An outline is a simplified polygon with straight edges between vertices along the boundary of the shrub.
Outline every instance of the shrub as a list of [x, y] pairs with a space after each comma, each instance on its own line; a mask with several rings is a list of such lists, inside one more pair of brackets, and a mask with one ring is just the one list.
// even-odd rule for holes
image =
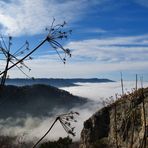
[[72, 139], [69, 137], [61, 138], [61, 137], [56, 141], [50, 141], [42, 143], [39, 148], [69, 148], [69, 147], [72, 143]]

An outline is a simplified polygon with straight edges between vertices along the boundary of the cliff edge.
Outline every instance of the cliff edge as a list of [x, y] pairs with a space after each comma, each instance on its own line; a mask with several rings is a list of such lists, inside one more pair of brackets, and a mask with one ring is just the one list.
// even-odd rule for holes
[[90, 117], [87, 121], [84, 122], [84, 127], [81, 133], [80, 148], [148, 148], [148, 88], [143, 88], [145, 89], [140, 89], [138, 90], [120, 97], [113, 103], [103, 108]]

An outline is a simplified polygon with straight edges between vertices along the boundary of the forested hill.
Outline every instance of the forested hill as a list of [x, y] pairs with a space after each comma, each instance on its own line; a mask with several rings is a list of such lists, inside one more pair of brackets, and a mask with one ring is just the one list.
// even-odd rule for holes
[[42, 116], [46, 115], [50, 116], [52, 111], [57, 108], [60, 109], [68, 109], [85, 104], [88, 100], [87, 99], [75, 96], [66, 91], [50, 86], [44, 85], [20, 86], [22, 87], [8, 85], [2, 88], [0, 88], [0, 106], [1, 104], [0, 111], [0, 117], [6, 117], [19, 116], [24, 116], [28, 114], [32, 115], [33, 116]]

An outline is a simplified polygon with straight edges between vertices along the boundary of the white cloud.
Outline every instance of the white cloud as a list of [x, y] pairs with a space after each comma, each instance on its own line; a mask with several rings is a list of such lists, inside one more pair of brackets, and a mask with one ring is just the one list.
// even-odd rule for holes
[[50, 0], [22, 0], [10, 0], [12, 1], [8, 3], [3, 1], [0, 1], [0, 8], [1, 6], [0, 13], [0, 24], [2, 25], [4, 33], [13, 35], [14, 36], [25, 34], [34, 34], [42, 32], [44, 28], [52, 22], [52, 18], [54, 17], [60, 22], [64, 20], [66, 20], [72, 22], [72, 21], [77, 19], [77, 18], [80, 13], [80, 9], [84, 9], [82, 8], [86, 6], [85, 5], [81, 5], [81, 2], [77, 1], [69, 1], [61, 2]]
[[[146, 34], [142, 36], [124, 37], [105, 38], [99, 39], [94, 39], [79, 41], [72, 41], [65, 46], [72, 49], [72, 58], [68, 58], [66, 65], [63, 64], [56, 54], [49, 55], [47, 54], [43, 56], [39, 56], [31, 61], [26, 61], [26, 64], [32, 69], [31, 72], [25, 71], [32, 77], [48, 77], [46, 78], [53, 77], [90, 77], [98, 75], [100, 73], [107, 73], [123, 71], [130, 72], [134, 71], [136, 73], [147, 73], [148, 60], [148, 51], [146, 42], [148, 37]], [[10, 77], [24, 77], [24, 76], [20, 71], [19, 73], [15, 67], [9, 71]]]
[[[50, 60], [50, 56], [48, 59], [35, 59], [31, 61], [28, 61], [27, 64], [32, 70], [30, 72], [26, 71], [31, 77], [39, 78], [44, 77], [48, 78], [53, 77], [57, 78], [62, 77], [66, 78], [75, 77], [91, 77], [95, 75], [99, 75], [99, 73], [117, 72], [124, 71], [137, 71], [137, 73], [138, 73], [147, 69], [148, 61], [138, 62], [126, 62], [108, 63], [90, 62], [79, 62], [73, 63], [69, 60], [65, 66], [60, 60], [58, 61], [56, 61]], [[10, 78], [15, 77], [24, 77], [24, 75], [15, 68], [9, 71]]]
[[73, 49], [73, 54], [74, 58], [79, 59], [83, 59], [84, 61], [89, 59], [90, 60], [102, 62], [121, 62], [140, 61], [147, 61], [148, 57], [148, 45], [147, 43], [148, 39], [148, 35], [145, 35], [141, 36], [136, 36], [118, 37], [114, 37], [98, 39], [91, 39], [87, 40], [77, 41], [70, 42], [67, 46], [68, 48]]
[[31, 35], [36, 34], [43, 32], [44, 28], [50, 25], [51, 25], [52, 20], [54, 16], [58, 22], [61, 22], [65, 20], [71, 23], [76, 22], [74, 21], [79, 20], [84, 13], [86, 14], [87, 13], [86, 8], [90, 7], [91, 5], [100, 4], [105, 0], [101, 0], [97, 2], [94, 0], [90, 2], [86, 0], [74, 0], [76, 1], [68, 0], [70, 1], [48, 0], [10, 0], [10, 2], [2, 1], [0, 1], [0, 8], [1, 6], [0, 13], [0, 23], [2, 28], [2, 32], [6, 34], [10, 34], [13, 36], [17, 36], [27, 34]]
[[[109, 4], [114, 2], [116, 6], [120, 6], [121, 0], [120, 2], [104, 0], [91, 0], [93, 1], [89, 2], [86, 0], [74, 0], [76, 1], [68, 0], [70, 1], [64, 0], [66, 1], [60, 0], [16, 0], [4, 1], [0, 0], [0, 8], [1, 6], [0, 13], [0, 25], [2, 32], [6, 34], [10, 34], [13, 36], [25, 35], [27, 34], [31, 35], [41, 33], [47, 25], [50, 25], [54, 16], [58, 22], [65, 20], [71, 23], [75, 22], [75, 21], [80, 19], [83, 15], [89, 13], [89, 11], [95, 11], [91, 9], [92, 4], [93, 5], [97, 5], [99, 10], [102, 10], [102, 8], [114, 7], [112, 6], [114, 5], [110, 6]], [[137, 2], [143, 5], [147, 4], [146, 0], [137, 0]], [[104, 33], [105, 30], [101, 29], [100, 29], [96, 30], [92, 30], [100, 33]]]

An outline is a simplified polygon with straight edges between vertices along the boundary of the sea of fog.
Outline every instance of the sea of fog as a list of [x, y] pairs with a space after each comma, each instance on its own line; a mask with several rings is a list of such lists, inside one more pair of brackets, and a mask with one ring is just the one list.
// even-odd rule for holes
[[[101, 100], [109, 97], [112, 96], [114, 97], [116, 93], [117, 94], [120, 95], [122, 93], [121, 82], [119, 81], [117, 82], [100, 83], [75, 83], [80, 86], [68, 87], [64, 87], [60, 89], [62, 89], [68, 91], [74, 95], [85, 97], [95, 101], [101, 101]], [[136, 86], [135, 81], [124, 81], [123, 84], [124, 91], [126, 94], [129, 90], [131, 92], [135, 87]], [[148, 82], [143, 82], [143, 87], [148, 87]], [[140, 80], [137, 84], [138, 88], [141, 88], [141, 85]]]
[[[74, 123], [76, 133], [76, 137], [72, 138], [75, 140], [79, 140], [81, 131], [83, 127], [83, 122], [86, 120], [93, 114], [103, 106], [102, 101], [111, 96], [113, 96], [114, 97], [116, 93], [120, 95], [121, 93], [121, 86], [120, 82], [111, 82], [107, 83], [76, 83], [80, 85], [79, 86], [69, 87], [65, 87], [59, 88], [68, 91], [74, 95], [85, 97], [93, 101], [89, 103], [88, 103], [83, 106], [75, 108], [70, 109], [76, 111], [80, 113], [80, 116], [77, 117], [78, 122]], [[1, 135], [8, 135], [10, 136], [17, 135], [22, 138], [20, 139], [23, 141], [29, 140], [33, 140], [33, 138], [35, 142], [37, 139], [35, 138], [40, 138], [49, 128], [50, 126], [54, 121], [57, 115], [67, 112], [64, 108], [60, 111], [57, 107], [53, 112], [54, 112], [55, 116], [51, 118], [47, 117], [37, 118], [39, 117], [31, 117], [29, 114], [26, 118], [22, 118], [12, 119], [11, 117], [6, 120], [0, 119], [0, 131]], [[58, 139], [59, 137], [63, 137], [67, 136], [66, 132], [63, 129], [61, 125], [57, 122], [53, 129], [52, 129], [50, 133], [50, 134], [45, 138], [49, 140]], [[124, 90], [125, 92], [130, 91], [132, 91], [135, 86], [135, 82], [129, 81], [125, 81], [124, 84]], [[144, 87], [148, 87], [148, 82], [144, 82], [143, 85]], [[138, 81], [138, 89], [139, 87], [140, 89], [141, 85]], [[21, 125], [19, 124], [17, 123], [21, 123]]]

